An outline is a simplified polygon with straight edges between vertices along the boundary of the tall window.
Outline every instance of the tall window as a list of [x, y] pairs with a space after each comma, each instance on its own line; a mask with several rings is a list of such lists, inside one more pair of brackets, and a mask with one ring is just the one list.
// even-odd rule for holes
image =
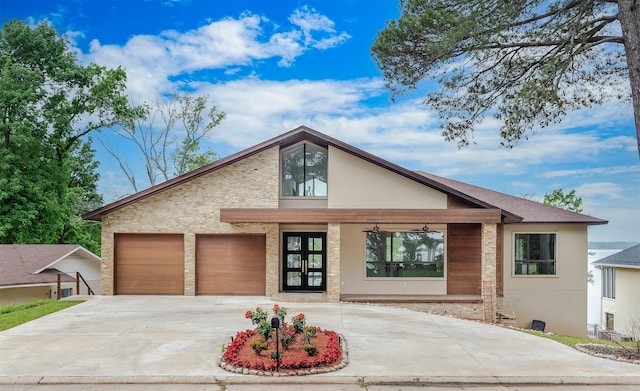
[[550, 233], [530, 233], [528, 234], [515, 234], [515, 275], [556, 275], [556, 234]]
[[312, 145], [304, 143], [287, 150], [282, 153], [282, 196], [299, 197], [327, 197], [327, 151]]
[[444, 232], [367, 232], [366, 237], [366, 277], [444, 277]]
[[611, 267], [602, 267], [602, 297], [606, 298], [615, 299], [615, 268]]

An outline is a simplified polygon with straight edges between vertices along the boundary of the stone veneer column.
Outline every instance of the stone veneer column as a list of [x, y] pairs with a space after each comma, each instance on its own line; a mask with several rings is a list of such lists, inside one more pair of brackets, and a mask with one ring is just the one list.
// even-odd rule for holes
[[185, 233], [183, 238], [184, 242], [184, 296], [196, 296], [196, 272], [195, 235], [194, 233]]
[[113, 233], [109, 228], [107, 219], [103, 219], [103, 223], [101, 241], [101, 295], [114, 295], [114, 281], [115, 277], [114, 272], [114, 244], [115, 238]]
[[340, 297], [340, 235], [341, 225], [338, 223], [329, 223], [327, 229], [327, 288], [327, 302], [340, 302]]
[[279, 280], [280, 270], [280, 261], [279, 244], [280, 240], [279, 229], [279, 224], [267, 224], [265, 228], [266, 230], [266, 280], [265, 295], [270, 298], [280, 290]]
[[492, 224], [482, 223], [482, 247], [481, 266], [482, 290], [484, 321], [493, 323], [495, 320], [495, 315], [497, 306], [496, 283], [496, 262], [497, 224], [493, 223]]

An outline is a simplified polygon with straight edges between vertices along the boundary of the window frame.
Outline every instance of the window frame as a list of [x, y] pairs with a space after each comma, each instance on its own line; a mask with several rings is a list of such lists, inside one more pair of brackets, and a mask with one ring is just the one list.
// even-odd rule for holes
[[[367, 236], [370, 232], [364, 232], [364, 259], [363, 278], [368, 281], [442, 281], [447, 279], [447, 238], [446, 229], [437, 228], [433, 230], [438, 233], [442, 234], [442, 276], [418, 276], [414, 277], [408, 276], [397, 277], [393, 276], [383, 276], [377, 277], [369, 276], [367, 272], [368, 259]], [[392, 242], [396, 233], [420, 233], [407, 228], [395, 228], [384, 231], [391, 237]], [[399, 262], [391, 260], [386, 260], [385, 263], [400, 263], [404, 264], [406, 262]]]
[[602, 275], [601, 290], [601, 297], [606, 299], [615, 300], [616, 298], [616, 268], [607, 266], [603, 266], [601, 270]]
[[[512, 277], [523, 278], [551, 278], [559, 276], [558, 269], [558, 262], [557, 255], [559, 234], [556, 232], [545, 231], [541, 232], [524, 231], [522, 232], [513, 232], [513, 242], [511, 255], [512, 257]], [[519, 260], [517, 256], [518, 236], [520, 235], [553, 235], [553, 257], [551, 262], [544, 260], [534, 260], [528, 259]], [[529, 267], [532, 265], [538, 265], [542, 263], [553, 263], [553, 273], [547, 273], [543, 274], [539, 273], [529, 273]], [[521, 267], [525, 263], [527, 266], [527, 273], [517, 273], [519, 263]]]
[[[280, 150], [280, 155], [279, 159], [280, 163], [279, 168], [279, 195], [280, 199], [295, 200], [301, 200], [326, 199], [328, 198], [329, 184], [329, 149], [307, 141], [301, 141]], [[326, 194], [322, 196], [292, 195], [284, 195], [283, 186], [284, 188], [285, 175], [284, 168], [285, 170], [284, 157], [286, 153], [303, 145], [303, 154], [305, 154], [308, 146], [310, 146], [325, 153], [326, 159]], [[306, 165], [306, 157], [303, 166], [303, 175], [306, 181], [307, 174], [306, 171], [307, 163]]]

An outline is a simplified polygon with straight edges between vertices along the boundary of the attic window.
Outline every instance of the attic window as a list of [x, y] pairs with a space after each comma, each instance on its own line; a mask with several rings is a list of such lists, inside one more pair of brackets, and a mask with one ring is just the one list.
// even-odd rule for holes
[[327, 151], [311, 144], [303, 143], [286, 150], [282, 154], [282, 186], [281, 193], [283, 197], [327, 197]]

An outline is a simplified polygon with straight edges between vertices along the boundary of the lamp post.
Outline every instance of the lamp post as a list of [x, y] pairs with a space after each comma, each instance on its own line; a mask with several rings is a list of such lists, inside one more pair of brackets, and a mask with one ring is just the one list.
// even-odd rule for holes
[[280, 320], [277, 316], [273, 316], [271, 320], [271, 327], [275, 329], [276, 333], [275, 335], [276, 349], [276, 371], [280, 370], [279, 369], [280, 356], [279, 351], [279, 336], [278, 332], [280, 325]]

